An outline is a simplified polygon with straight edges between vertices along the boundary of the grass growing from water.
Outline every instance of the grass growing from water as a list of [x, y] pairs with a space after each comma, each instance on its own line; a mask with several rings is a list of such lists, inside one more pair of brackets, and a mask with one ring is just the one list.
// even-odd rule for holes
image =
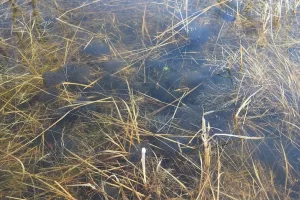
[[[298, 2], [282, 1], [274, 5], [263, 1], [247, 1], [241, 8], [227, 2], [214, 2], [169, 1], [141, 2], [113, 1], [108, 4], [103, 1], [91, 1], [87, 3], [74, 2], [54, 1], [8, 1], [0, 4], [4, 14], [0, 16], [0, 59], [1, 65], [0, 88], [0, 109], [1, 113], [0, 132], [0, 199], [298, 199], [300, 195], [297, 189], [300, 185], [299, 106], [299, 57]], [[202, 47], [203, 52], [190, 52], [197, 62], [197, 54], [205, 55], [206, 63], [198, 69], [188, 61], [180, 66], [175, 63], [182, 71], [201, 72], [202, 67], [213, 67], [215, 73], [229, 72], [234, 88], [229, 90], [225, 85], [207, 84], [208, 78], [190, 88], [183, 80], [174, 91], [160, 83], [161, 78], [169, 77], [173, 68], [169, 64], [166, 77], [156, 70], [152, 78], [147, 71], [147, 61], [165, 57], [166, 52], [175, 50], [186, 42], [186, 36], [181, 32], [195, 21], [199, 24], [218, 24], [221, 30]], [[198, 122], [189, 129], [182, 125], [185, 115], [179, 114], [190, 106], [183, 100], [200, 89], [201, 93], [195, 97], [199, 105]], [[215, 7], [234, 10], [236, 17], [235, 22], [225, 22], [210, 13]], [[157, 89], [162, 88], [174, 98], [168, 103], [150, 96], [145, 87], [152, 84]], [[108, 46], [110, 53], [104, 48], [100, 55], [84, 55], [83, 50], [96, 41], [101, 46]], [[44, 84], [46, 72], [57, 81], [60, 68], [68, 78], [76, 77], [74, 82], [64, 79], [48, 87]], [[221, 130], [211, 116], [231, 110], [225, 127]], [[121, 61], [123, 66], [103, 65], [108, 59]], [[188, 11], [195, 5], [199, 6], [197, 14], [187, 18]], [[89, 67], [89, 74], [84, 77], [78, 67]], [[203, 13], [208, 15], [200, 20], [196, 16]], [[69, 62], [75, 67], [63, 68]]]

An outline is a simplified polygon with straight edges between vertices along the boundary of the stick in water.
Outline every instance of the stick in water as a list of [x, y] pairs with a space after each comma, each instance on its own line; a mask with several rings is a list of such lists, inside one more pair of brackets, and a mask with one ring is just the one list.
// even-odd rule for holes
[[143, 180], [144, 184], [146, 184], [146, 170], [145, 163], [146, 149], [144, 146], [142, 149], [142, 155], [141, 160], [142, 164], [143, 176], [144, 177]]

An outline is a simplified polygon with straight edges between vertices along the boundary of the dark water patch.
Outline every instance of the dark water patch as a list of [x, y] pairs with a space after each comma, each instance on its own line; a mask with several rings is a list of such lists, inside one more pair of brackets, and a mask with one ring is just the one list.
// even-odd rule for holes
[[231, 79], [214, 74], [213, 68], [209, 67], [202, 67], [198, 65], [187, 65], [183, 66], [171, 65], [166, 61], [148, 61], [146, 68], [148, 80], [146, 85], [149, 89], [147, 94], [159, 100], [169, 103], [182, 96], [184, 92], [183, 89], [192, 90], [186, 97], [181, 100], [185, 103], [191, 103], [192, 99], [196, 99], [199, 93], [206, 90], [212, 85], [216, 88], [219, 85], [228, 85], [228, 87], [233, 86]]
[[123, 61], [119, 60], [111, 60], [104, 62], [102, 66], [103, 66], [103, 70], [112, 74], [117, 72], [124, 68], [126, 65], [127, 64]]
[[[175, 28], [175, 31], [179, 31], [179, 33], [187, 36], [186, 44], [180, 45], [181, 52], [186, 52], [199, 51], [203, 50], [204, 45], [212, 38], [217, 36], [219, 34], [221, 27], [221, 22], [215, 15], [219, 16], [220, 18], [228, 22], [233, 22], [236, 18], [236, 9], [238, 5], [236, 1], [230, 2], [226, 4], [221, 7], [216, 7], [212, 9], [205, 13], [200, 14], [200, 11], [193, 9], [189, 9], [187, 14], [184, 10], [181, 14], [178, 14], [178, 18], [182, 20], [183, 24]], [[185, 24], [185, 20], [190, 21]]]
[[90, 75], [90, 71], [88, 67], [80, 65], [81, 64], [68, 64], [61, 69], [63, 70], [60, 70], [56, 73], [62, 74], [62, 72], [65, 76], [65, 80], [72, 83], [87, 84], [89, 83], [89, 79], [88, 79]]
[[217, 15], [218, 16], [222, 19], [228, 22], [232, 22], [236, 20], [236, 11], [235, 11], [231, 8], [226, 7], [225, 9], [217, 8], [216, 7], [215, 12]]
[[44, 86], [47, 88], [55, 86], [64, 82], [68, 82], [82, 84], [88, 84], [89, 82], [90, 71], [89, 68], [83, 65], [77, 64], [67, 64], [61, 68], [56, 71], [52, 72], [45, 72], [43, 75], [44, 82]]
[[181, 106], [180, 109], [177, 110], [176, 115], [175, 115], [178, 120], [178, 124], [182, 129], [194, 131], [199, 131], [203, 114], [203, 109], [200, 105], [186, 104], [185, 106]]
[[39, 139], [35, 140], [34, 145], [39, 146], [44, 143], [44, 149], [45, 153], [49, 155], [49, 156], [44, 159], [39, 160], [36, 164], [41, 167], [49, 167], [54, 166], [56, 162], [60, 162], [63, 156], [64, 150], [64, 148], [67, 148], [73, 151], [74, 150], [75, 151], [77, 147], [77, 144], [76, 144], [70, 139], [68, 134], [67, 134], [70, 129], [70, 124], [59, 122], [53, 126], [46, 131], [43, 135], [43, 137], [37, 138]]
[[43, 75], [44, 86], [47, 88], [55, 86], [62, 83], [66, 80], [65, 75], [62, 73], [53, 72], [49, 71], [51, 72], [45, 72]]
[[177, 99], [179, 96], [179, 95], [172, 91], [170, 91], [167, 89], [165, 89], [169, 87], [166, 84], [162, 83], [158, 84], [151, 84], [151, 85], [148, 90], [147, 94], [152, 97], [156, 99], [166, 103], [170, 103]]
[[242, 13], [244, 10], [247, 4], [241, 1], [235, 0], [229, 0], [231, 1], [227, 1], [223, 4], [222, 4], [214, 9], [213, 10], [216, 14], [224, 20], [228, 22], [232, 22], [235, 21], [237, 13], [237, 12]]
[[221, 10], [218, 10], [217, 13], [220, 17], [226, 21], [232, 22], [236, 20], [236, 19], [235, 15], [229, 14]]
[[[171, 102], [175, 100], [178, 96], [174, 90], [179, 86], [181, 77], [180, 74], [172, 70], [171, 69], [165, 61], [152, 60], [146, 62], [146, 70], [147, 82], [142, 86], [144, 87], [143, 91], [147, 91], [146, 93], [150, 96], [161, 101], [170, 103]], [[140, 75], [144, 77], [144, 74]]]
[[170, 125], [171, 119], [173, 115], [174, 110], [162, 110], [164, 111], [160, 112], [157, 114], [156, 115], [147, 117], [148, 126], [147, 129], [153, 133], [165, 133], [176, 134], [177, 130], [178, 131], [177, 127], [171, 126]]
[[176, 43], [171, 45], [168, 45], [166, 49], [167, 54], [163, 57], [166, 59], [170, 59], [170, 57], [174, 57], [172, 58], [178, 57], [180, 60], [181, 63], [184, 60], [191, 60], [193, 59], [198, 60], [197, 58], [201, 57], [202, 59], [204, 56], [203, 51], [206, 44], [209, 40], [217, 35], [219, 31], [219, 29], [214, 27], [215, 25], [210, 26], [206, 25], [196, 25], [194, 26], [190, 25], [188, 29], [189, 30], [182, 30], [185, 32], [181, 34], [186, 35], [186, 39], [181, 39], [180, 43]]
[[102, 56], [109, 55], [110, 53], [110, 48], [107, 44], [103, 44], [97, 41], [92, 41], [79, 52], [84, 55], [95, 56]]
[[94, 64], [68, 64], [53, 72], [46, 72], [43, 76], [45, 89], [37, 96], [36, 100], [40, 102], [55, 103], [59, 95], [59, 91], [56, 86], [64, 82], [68, 82], [78, 84], [89, 84], [93, 82], [89, 87], [85, 88], [84, 86], [68, 85], [67, 91], [80, 96], [71, 105], [55, 109], [53, 117], [57, 119], [64, 118], [59, 122], [63, 124], [65, 123], [74, 122], [80, 118], [80, 116], [85, 115], [92, 111], [96, 112], [98, 109], [96, 105], [91, 101], [96, 101], [102, 98], [105, 98], [109, 96], [117, 96], [123, 98], [128, 97], [128, 87], [126, 81], [119, 77], [108, 72], [101, 72], [95, 75], [90, 72], [94, 70], [107, 71], [113, 72], [117, 71], [123, 66], [124, 62], [114, 61], [103, 63]]
[[[299, 176], [294, 173], [300, 173], [300, 156], [299, 147], [295, 146], [287, 140], [279, 137], [274, 137], [272, 138], [266, 139], [258, 145], [258, 158], [267, 168], [271, 169], [275, 176], [274, 183], [284, 186], [287, 174], [286, 175], [285, 163], [286, 165], [284, 154], [285, 152], [289, 167], [289, 176]], [[293, 199], [300, 199], [299, 187], [300, 189], [300, 182], [296, 181], [293, 183], [289, 181], [288, 184], [291, 190], [290, 197]], [[283, 150], [281, 144], [284, 146], [284, 153], [282, 152]]]
[[[54, 148], [55, 144], [57, 146], [61, 146], [61, 142], [62, 134], [65, 128], [65, 123], [61, 122], [58, 122], [57, 124], [52, 127], [44, 133], [44, 137], [45, 143], [47, 148]], [[40, 143], [39, 141], [38, 143]]]
[[55, 109], [55, 111], [52, 115], [52, 117], [58, 120], [59, 118], [60, 122], [60, 123], [73, 122], [79, 119], [86, 121], [85, 120], [85, 119], [88, 120], [89, 113], [97, 110], [97, 108], [96, 104], [92, 103], [91, 102], [89, 98], [82, 96], [80, 97], [78, 97], [76, 101], [72, 104], [68, 106], [62, 107]]
[[197, 11], [189, 15], [198, 17], [194, 19], [190, 23], [181, 25], [175, 29], [180, 32], [178, 34], [185, 37], [185, 39], [181, 39], [178, 44], [177, 42], [166, 47], [166, 54], [161, 57], [167, 61], [170, 66], [174, 65], [178, 66], [179, 64], [184, 65], [184, 64], [189, 65], [197, 66], [204, 64], [206, 60], [204, 51], [207, 43], [214, 38], [218, 36], [222, 26], [220, 20], [216, 19], [212, 16], [210, 20], [207, 19], [206, 15], [203, 15], [198, 16], [197, 13]]
[[[233, 84], [231, 79], [226, 77], [221, 76], [216, 74], [212, 74], [207, 78], [200, 82], [200, 86], [192, 93], [193, 98], [189, 98], [195, 100], [189, 102], [193, 104], [204, 105], [206, 104], [203, 102], [210, 101], [211, 100], [211, 105], [215, 105], [212, 102], [216, 102], [216, 99], [226, 99], [230, 102], [230, 95], [234, 89], [234, 84]], [[219, 102], [219, 104], [223, 104], [225, 102]]]
[[[97, 72], [103, 72], [107, 74], [114, 74], [118, 72], [121, 72], [127, 65], [125, 61], [117, 60], [107, 60], [109, 61], [97, 62], [98, 61], [89, 62], [85, 65], [87, 66], [93, 70]], [[97, 80], [97, 77], [96, 78]]]
[[211, 73], [213, 73], [208, 70], [204, 68], [203, 68], [198, 70], [200, 72], [187, 72], [183, 74], [183, 82], [184, 86], [191, 88], [191, 89], [206, 81], [207, 79], [211, 77]]
[[107, 73], [104, 73], [98, 81], [90, 88], [84, 91], [88, 92], [86, 94], [86, 95], [94, 93], [99, 93], [111, 96], [112, 95], [118, 95], [116, 96], [123, 95], [128, 95], [128, 87], [126, 81], [121, 78], [121, 77]]
[[45, 152], [48, 156], [44, 158], [37, 161], [36, 165], [40, 168], [46, 168], [55, 166], [58, 162], [64, 162], [65, 158], [64, 154], [68, 153], [67, 149], [73, 152], [77, 152], [78, 150], [78, 143], [71, 139], [68, 133], [72, 130], [71, 129], [68, 124], [65, 124], [59, 123], [54, 126], [44, 133], [44, 138], [40, 138], [36, 140], [35, 145], [38, 145], [42, 144], [42, 139], [44, 142], [44, 150]]
[[112, 40], [116, 42], [120, 42], [130, 49], [135, 49], [130, 45], [135, 44], [139, 41], [140, 38], [137, 32], [136, 27], [131, 27], [133, 26], [129, 25], [120, 24], [118, 28], [121, 32], [116, 35], [114, 35], [112, 36]]
[[53, 121], [54, 124], [57, 121], [59, 121], [58, 125], [62, 126], [71, 122], [74, 122], [79, 119], [79, 118], [81, 114], [80, 109], [74, 109], [74, 107], [73, 107], [67, 106], [69, 107], [62, 107], [55, 109], [53, 113], [51, 114], [51, 118], [55, 119]]
[[[185, 105], [180, 107], [177, 111], [175, 116], [177, 120], [177, 122], [180, 127], [181, 128], [185, 130], [195, 131], [196, 132], [200, 130], [202, 122], [202, 117], [205, 111], [203, 106], [200, 104], [187, 104]], [[225, 108], [227, 109], [218, 108], [218, 105], [215, 105], [215, 110], [208, 110], [212, 112], [211, 113], [205, 115], [205, 120], [210, 123], [210, 124], [212, 128], [212, 133], [218, 132], [222, 131], [223, 132], [228, 130], [228, 124], [232, 122], [233, 116], [233, 108]]]
[[[161, 101], [165, 102], [170, 103], [179, 97], [180, 95], [179, 93], [175, 91], [180, 85], [181, 78], [180, 74], [179, 74], [175, 72], [162, 72], [162, 74], [158, 72], [157, 74], [152, 77], [151, 78], [144, 86], [149, 88], [147, 94], [152, 97]], [[156, 76], [160, 74], [162, 75], [160, 76]], [[156, 79], [151, 79], [154, 78]]]
[[51, 88], [47, 88], [39, 93], [36, 98], [37, 100], [38, 101], [47, 103], [50, 102], [54, 102], [58, 97], [60, 93], [59, 89], [55, 87], [49, 87]]

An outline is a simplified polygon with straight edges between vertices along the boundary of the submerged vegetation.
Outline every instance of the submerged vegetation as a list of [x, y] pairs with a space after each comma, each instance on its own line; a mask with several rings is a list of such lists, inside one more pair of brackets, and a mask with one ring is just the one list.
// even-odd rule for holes
[[0, 156], [0, 199], [7, 199], [300, 199], [300, 87], [299, 0], [285, 0], [272, 3], [260, 0], [235, 1], [161, 0], [152, 1], [100, 0], [81, 1], [45, 0], [10, 0], [0, 2]]

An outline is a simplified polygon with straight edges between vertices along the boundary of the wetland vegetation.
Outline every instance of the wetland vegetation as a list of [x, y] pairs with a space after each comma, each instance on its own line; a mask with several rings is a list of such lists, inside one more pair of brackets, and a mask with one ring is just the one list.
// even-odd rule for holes
[[174, 199], [300, 199], [300, 35], [299, 0], [266, 1], [260, 0], [233, 1], [201, 0], [71, 0], [5, 0], [0, 3], [0, 199]]

